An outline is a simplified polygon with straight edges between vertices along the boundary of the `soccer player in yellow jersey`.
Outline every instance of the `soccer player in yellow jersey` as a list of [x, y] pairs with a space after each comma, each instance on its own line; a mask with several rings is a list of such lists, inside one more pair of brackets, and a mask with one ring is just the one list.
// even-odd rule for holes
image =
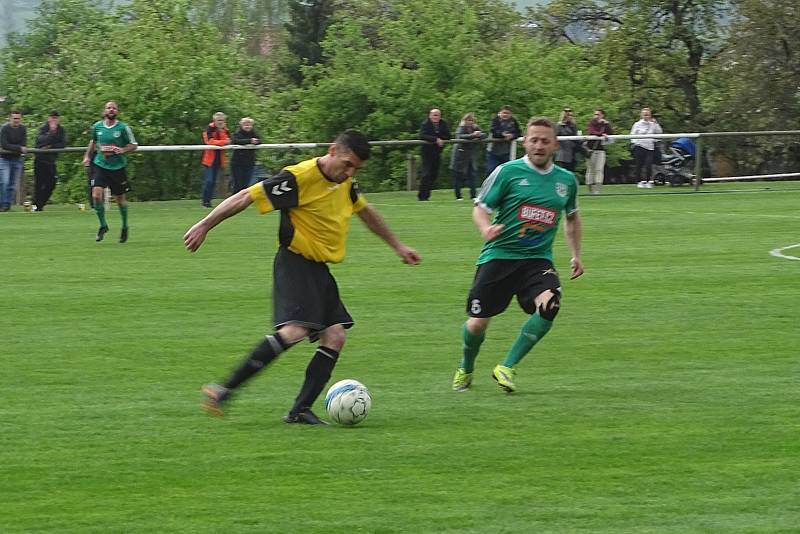
[[270, 363], [280, 354], [307, 337], [319, 344], [306, 370], [304, 382], [292, 408], [284, 418], [287, 423], [325, 424], [310, 409], [329, 379], [345, 341], [345, 330], [354, 324], [339, 296], [338, 287], [326, 264], [342, 262], [350, 219], [355, 212], [370, 230], [384, 240], [406, 264], [415, 265], [421, 261], [418, 253], [398, 240], [375, 208], [367, 203], [353, 178], [369, 157], [370, 147], [366, 137], [358, 131], [348, 130], [337, 136], [325, 155], [285, 168], [276, 175], [227, 198], [183, 236], [185, 245], [190, 252], [197, 251], [212, 228], [254, 203], [261, 213], [280, 210], [279, 243], [273, 266], [273, 320], [275, 331], [260, 342], [223, 385], [211, 384], [203, 386], [205, 410], [215, 415], [223, 415], [223, 405], [236, 389]]

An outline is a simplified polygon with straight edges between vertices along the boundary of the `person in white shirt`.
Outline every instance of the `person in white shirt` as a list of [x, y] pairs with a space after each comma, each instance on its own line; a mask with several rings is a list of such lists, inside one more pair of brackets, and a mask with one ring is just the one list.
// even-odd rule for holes
[[[653, 184], [651, 180], [652, 168], [656, 152], [655, 139], [649, 138], [640, 138], [631, 140], [632, 147], [635, 164], [635, 174], [638, 188], [652, 188]], [[639, 120], [632, 126], [630, 135], [661, 134], [662, 129], [657, 120], [653, 117], [651, 108], [645, 106], [641, 111]]]

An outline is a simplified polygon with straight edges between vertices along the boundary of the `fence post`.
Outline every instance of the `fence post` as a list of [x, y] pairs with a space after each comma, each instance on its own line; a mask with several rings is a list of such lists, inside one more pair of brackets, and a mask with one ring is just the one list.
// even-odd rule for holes
[[415, 155], [411, 154], [407, 154], [406, 158], [407, 160], [407, 178], [406, 183], [407, 191], [413, 191], [417, 189], [417, 164]]
[[703, 137], [701, 133], [697, 138], [696, 146], [695, 163], [695, 167], [694, 171], [695, 177], [695, 191], [699, 191], [702, 178], [702, 165]]

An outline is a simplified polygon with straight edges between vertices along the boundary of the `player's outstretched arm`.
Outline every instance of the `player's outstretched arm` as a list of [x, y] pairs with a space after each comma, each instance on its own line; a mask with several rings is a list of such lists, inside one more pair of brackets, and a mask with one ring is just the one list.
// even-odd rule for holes
[[406, 264], [413, 265], [418, 265], [421, 261], [421, 257], [416, 251], [400, 242], [392, 232], [383, 218], [376, 209], [368, 205], [358, 212], [358, 214], [362, 221], [367, 227], [367, 228], [386, 242]]
[[252, 203], [252, 199], [247, 188], [225, 199], [204, 218], [190, 228], [183, 237], [185, 248], [191, 252], [198, 250], [204, 241], [208, 232], [217, 225], [226, 219], [237, 214], [245, 209]]
[[571, 262], [571, 274], [570, 279], [574, 279], [582, 275], [584, 271], [581, 259], [581, 235], [582, 231], [581, 222], [578, 211], [566, 216], [565, 223], [565, 234], [567, 243], [572, 255]]

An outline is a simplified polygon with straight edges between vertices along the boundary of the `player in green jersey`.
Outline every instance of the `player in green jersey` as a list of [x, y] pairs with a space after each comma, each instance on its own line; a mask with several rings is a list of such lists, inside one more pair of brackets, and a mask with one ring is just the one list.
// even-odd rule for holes
[[531, 118], [528, 123], [524, 139], [525, 157], [498, 166], [485, 181], [475, 203], [473, 219], [485, 242], [477, 262], [478, 267], [467, 301], [468, 318], [461, 330], [463, 356], [453, 381], [453, 390], [466, 391], [472, 383], [475, 361], [492, 317], [503, 313], [515, 295], [520, 306], [530, 317], [503, 361], [494, 368], [492, 376], [501, 388], [510, 393], [516, 390], [514, 367], [550, 329], [560, 306], [561, 286], [552, 258], [552, 245], [561, 217], [564, 212], [566, 240], [571, 252], [571, 280], [584, 273], [580, 255], [581, 227], [577, 203], [577, 181], [573, 173], [552, 163], [558, 148], [555, 125], [545, 118]]
[[[117, 120], [118, 106], [116, 102], [110, 101], [104, 105], [103, 119], [92, 125], [92, 138], [87, 148], [83, 162], [86, 167], [91, 162], [94, 166], [94, 172], [91, 179], [92, 202], [101, 225], [94, 240], [102, 241], [109, 228], [105, 218], [105, 206], [103, 200], [104, 188], [109, 187], [118, 204], [122, 219], [122, 227], [119, 241], [124, 244], [128, 238], [128, 208], [125, 195], [130, 189], [125, 169], [127, 165], [126, 153], [137, 149], [138, 145], [131, 129], [126, 123]], [[95, 158], [90, 159], [93, 153]]]

